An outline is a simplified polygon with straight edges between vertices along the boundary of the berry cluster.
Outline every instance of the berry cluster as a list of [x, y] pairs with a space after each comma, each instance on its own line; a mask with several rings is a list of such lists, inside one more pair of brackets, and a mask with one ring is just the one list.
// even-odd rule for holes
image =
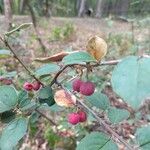
[[69, 114], [68, 117], [68, 122], [73, 125], [75, 125], [81, 122], [85, 122], [87, 120], [87, 116], [85, 112], [83, 111], [78, 111], [77, 113], [75, 112]]
[[[82, 95], [89, 96], [93, 94], [95, 90], [95, 86], [94, 83], [93, 83], [89, 81], [85, 82], [79, 79], [75, 79], [72, 84], [72, 86], [73, 90], [81, 93]], [[85, 122], [87, 120], [87, 116], [85, 112], [83, 111], [78, 111], [77, 113], [75, 112], [69, 114], [68, 117], [68, 122], [73, 125], [75, 125], [81, 122]]]
[[87, 96], [89, 96], [93, 94], [95, 90], [95, 86], [94, 83], [93, 83], [89, 81], [85, 82], [79, 79], [75, 79], [73, 82], [72, 86], [73, 90], [79, 92], [84, 95]]
[[41, 85], [41, 83], [36, 81], [32, 83], [28, 82], [25, 82], [23, 86], [24, 89], [28, 91], [32, 91], [32, 90], [36, 91], [40, 89]]

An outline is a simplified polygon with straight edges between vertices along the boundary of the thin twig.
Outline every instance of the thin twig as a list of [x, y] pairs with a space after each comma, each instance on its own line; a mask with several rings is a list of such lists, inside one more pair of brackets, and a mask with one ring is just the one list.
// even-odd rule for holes
[[80, 102], [80, 106], [81, 105], [86, 109], [96, 118], [100, 125], [104, 126], [105, 129], [115, 137], [122, 143], [130, 150], [134, 150], [134, 148], [124, 140], [123, 141], [123, 137], [122, 139], [115, 131], [114, 132], [112, 128], [111, 130], [111, 128], [108, 124], [104, 123], [106, 122], [104, 121], [90, 108], [84, 103], [82, 101], [78, 100], [77, 100], [79, 104]]
[[[50, 86], [51, 86], [57, 82], [57, 79], [61, 73], [69, 67], [75, 66], [78, 65], [86, 68], [89, 67], [85, 64], [72, 64], [64, 66], [61, 70], [59, 70], [52, 80], [50, 84]], [[113, 60], [109, 61], [98, 63], [90, 66], [92, 67], [96, 67], [106, 65], [115, 65], [119, 63], [120, 62], [122, 61], [120, 60]]]
[[71, 67], [71, 65], [67, 65], [65, 66], [60, 70], [59, 70], [52, 80], [50, 84], [50, 86], [51, 86], [57, 82], [57, 79], [59, 76], [66, 68]]
[[9, 48], [9, 49], [13, 54], [15, 59], [19, 60], [18, 61], [29, 74], [31, 76], [37, 81], [41, 83], [43, 86], [43, 82], [42, 84], [41, 81], [31, 72], [21, 60], [17, 55], [6, 39], [7, 38], [2, 38], [0, 35], [0, 39], [5, 45], [5, 46]]
[[58, 125], [50, 118], [45, 114], [42, 112], [37, 108], [34, 110], [41, 115], [41, 116], [45, 118], [53, 125], [57, 127]]
[[[58, 128], [58, 124], [55, 122], [44, 113], [42, 112], [37, 108], [34, 110], [44, 118], [48, 120], [55, 128], [56, 132], [56, 134], [60, 134], [58, 133], [60, 132]], [[69, 138], [73, 141], [74, 141], [74, 139], [71, 135]]]

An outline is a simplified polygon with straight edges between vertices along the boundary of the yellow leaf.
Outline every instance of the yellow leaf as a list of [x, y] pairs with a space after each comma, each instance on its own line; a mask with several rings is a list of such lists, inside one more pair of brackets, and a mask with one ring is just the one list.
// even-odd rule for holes
[[91, 54], [97, 61], [99, 61], [106, 55], [107, 51], [107, 43], [101, 38], [97, 36], [93, 36], [95, 37], [90, 38], [86, 47], [87, 52]]

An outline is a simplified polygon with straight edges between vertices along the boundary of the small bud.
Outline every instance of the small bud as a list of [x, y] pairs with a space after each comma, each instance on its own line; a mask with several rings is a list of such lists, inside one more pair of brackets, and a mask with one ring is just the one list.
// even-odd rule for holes
[[94, 83], [87, 81], [89, 82], [85, 82], [81, 84], [80, 89], [80, 93], [84, 95], [89, 96], [93, 94], [95, 90], [95, 86]]
[[68, 122], [73, 125], [75, 125], [80, 122], [79, 121], [80, 118], [78, 113], [70, 113], [68, 116]]
[[24, 89], [28, 91], [31, 91], [33, 88], [32, 84], [28, 82], [25, 82], [23, 86]]

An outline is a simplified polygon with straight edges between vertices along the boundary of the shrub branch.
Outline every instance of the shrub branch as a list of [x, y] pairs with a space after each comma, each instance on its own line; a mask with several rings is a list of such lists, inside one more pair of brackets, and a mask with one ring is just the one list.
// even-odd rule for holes
[[[77, 102], [81, 105], [93, 115], [99, 123], [100, 125], [104, 126], [104, 127], [108, 132], [109, 133], [114, 137], [115, 137], [130, 150], [135, 150], [135, 148], [128, 143], [113, 130], [105, 121], [101, 118], [90, 108], [82, 101], [78, 99], [77, 98]], [[40, 81], [26, 66], [17, 55], [10, 45], [9, 44], [5, 37], [3, 39], [0, 35], [0, 40], [6, 45], [13, 54], [15, 59], [19, 60], [18, 61], [29, 74], [29, 75], [35, 79], [35, 80], [40, 82]], [[76, 65], [80, 65], [80, 66], [88, 68], [86, 67], [89, 67], [85, 64], [70, 64], [72, 65], [67, 65], [62, 68], [62, 69], [58, 71], [52, 80], [50, 84], [51, 87], [52, 85], [56, 84], [63, 87], [64, 88], [66, 89], [64, 90], [68, 90], [59, 83], [58, 84], [57, 79], [61, 74], [61, 73], [67, 69], [68, 67], [72, 67]], [[112, 61], [101, 62], [90, 66], [92, 67], [96, 67], [104, 65], [115, 65], [121, 61], [122, 60], [110, 60]], [[43, 113], [42, 113], [38, 108], [34, 110], [39, 113], [42, 116], [48, 120], [52, 125], [57, 126], [57, 124]], [[69, 91], [70, 93], [74, 94], [73, 92]], [[41, 84], [43, 84], [42, 82]]]

